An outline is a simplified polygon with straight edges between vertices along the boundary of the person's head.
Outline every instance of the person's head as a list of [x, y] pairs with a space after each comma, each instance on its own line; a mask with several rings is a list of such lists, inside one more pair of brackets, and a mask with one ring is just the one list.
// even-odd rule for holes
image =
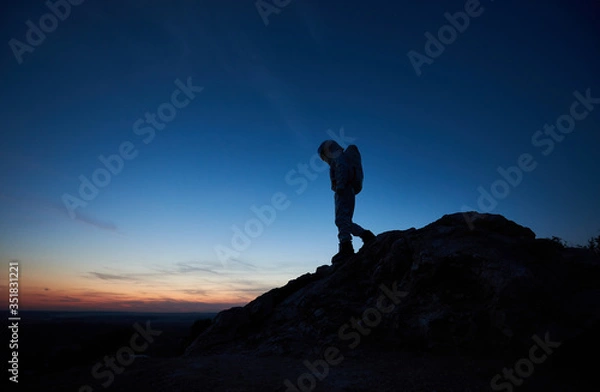
[[326, 140], [319, 146], [318, 151], [319, 155], [321, 159], [329, 164], [331, 160], [336, 158], [343, 152], [343, 148], [334, 140]]

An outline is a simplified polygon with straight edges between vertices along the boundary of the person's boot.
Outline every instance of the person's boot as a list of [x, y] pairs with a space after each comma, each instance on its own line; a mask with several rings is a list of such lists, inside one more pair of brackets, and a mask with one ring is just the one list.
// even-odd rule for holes
[[363, 246], [361, 247], [361, 251], [363, 249], [371, 243], [375, 241], [376, 237], [370, 230], [365, 230], [361, 236], [360, 237], [363, 241]]
[[354, 255], [354, 250], [353, 246], [352, 241], [346, 241], [339, 244], [339, 252], [335, 255], [333, 256], [332, 260], [332, 264], [335, 264], [341, 261], [350, 256]]

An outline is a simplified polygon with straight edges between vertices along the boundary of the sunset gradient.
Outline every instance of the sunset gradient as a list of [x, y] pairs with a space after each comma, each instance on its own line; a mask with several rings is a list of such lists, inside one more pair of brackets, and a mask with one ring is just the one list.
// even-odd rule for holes
[[[19, 63], [7, 44], [1, 58], [0, 101], [4, 120], [0, 150], [0, 250], [2, 291], [6, 292], [9, 261], [20, 261], [20, 303], [23, 310], [100, 310], [176, 312], [209, 312], [246, 304], [259, 295], [329, 262], [338, 247], [328, 169], [315, 155], [321, 141], [334, 138], [342, 145], [357, 144], [362, 154], [365, 174], [364, 190], [357, 198], [355, 220], [375, 232], [422, 227], [450, 213], [470, 209], [502, 215], [532, 229], [539, 237], [558, 236], [575, 246], [600, 233], [600, 168], [597, 149], [600, 144], [600, 64], [597, 14], [584, 2], [481, 1], [482, 12], [417, 75], [408, 52], [426, 53], [427, 31], [435, 35], [449, 21], [443, 15], [464, 10], [465, 2], [353, 2], [293, 1], [265, 24], [253, 1], [155, 2], [129, 1], [120, 2], [86, 1], [73, 8], [67, 18]], [[37, 22], [48, 10], [42, 1], [13, 2], [3, 15], [0, 30], [5, 40], [26, 40], [29, 20]], [[588, 111], [569, 132], [543, 131], [569, 113], [576, 98], [588, 92], [593, 99], [576, 109]], [[521, 166], [521, 177], [505, 178], [503, 174]], [[495, 205], [481, 198], [484, 191], [495, 197]]]

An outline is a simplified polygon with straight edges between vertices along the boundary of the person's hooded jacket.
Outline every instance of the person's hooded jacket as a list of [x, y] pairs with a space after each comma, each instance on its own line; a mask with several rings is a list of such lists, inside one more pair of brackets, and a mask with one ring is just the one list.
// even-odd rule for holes
[[323, 142], [318, 149], [318, 153], [322, 160], [329, 164], [330, 168], [331, 189], [335, 192], [339, 192], [349, 187], [350, 175], [350, 169], [344, 157], [344, 150], [335, 140], [328, 140]]

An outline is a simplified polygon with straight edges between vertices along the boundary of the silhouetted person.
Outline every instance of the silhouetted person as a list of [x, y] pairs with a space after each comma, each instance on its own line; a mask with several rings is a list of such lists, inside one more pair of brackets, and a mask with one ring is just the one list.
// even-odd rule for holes
[[335, 140], [325, 140], [317, 150], [321, 159], [330, 165], [331, 188], [335, 193], [335, 223], [338, 228], [339, 252], [332, 259], [332, 265], [345, 257], [355, 254], [352, 242], [352, 236], [359, 236], [365, 245], [377, 238], [372, 232], [363, 228], [352, 221], [355, 208], [355, 195], [362, 190], [363, 175], [360, 154], [356, 146], [350, 145], [345, 151]]

